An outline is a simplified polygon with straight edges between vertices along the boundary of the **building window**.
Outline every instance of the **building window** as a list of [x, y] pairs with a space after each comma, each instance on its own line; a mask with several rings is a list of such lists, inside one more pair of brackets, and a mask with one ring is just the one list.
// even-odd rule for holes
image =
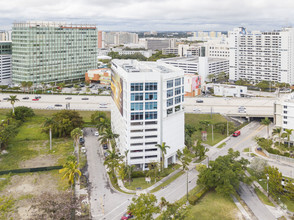
[[143, 112], [138, 112], [136, 113], [131, 113], [131, 120], [143, 120]]
[[130, 159], [143, 159], [143, 156], [139, 157], [130, 157]]
[[173, 87], [173, 80], [169, 80], [168, 82], [167, 80], [167, 88], [169, 88]]
[[157, 92], [148, 92], [146, 93], [145, 94], [145, 100], [157, 100]]
[[175, 96], [175, 104], [177, 104], [181, 102], [181, 96], [177, 96], [176, 98]]
[[177, 78], [179, 79], [175, 79], [175, 86], [177, 86], [181, 85], [181, 78]]
[[182, 88], [182, 93], [184, 93], [184, 85]]
[[167, 108], [167, 115], [171, 114], [172, 112], [173, 114], [173, 108], [169, 108], [168, 110]]
[[184, 77], [182, 77], [182, 84], [184, 84]]
[[178, 105], [176, 106], [175, 107], [175, 112], [179, 111], [181, 108], [181, 107], [182, 106]]
[[287, 111], [284, 111], [284, 114], [287, 114]]
[[143, 110], [143, 103], [131, 103], [131, 111], [136, 111]]
[[145, 136], [146, 139], [151, 138], [157, 138], [157, 135], [152, 135], [148, 136]]
[[144, 137], [142, 136], [132, 136], [134, 137], [130, 137], [130, 139], [142, 139]]
[[130, 146], [140, 146], [144, 144], [142, 143], [134, 143], [130, 144]]
[[155, 129], [145, 129], [145, 132], [148, 132], [157, 131], [157, 128], [153, 128]]
[[158, 143], [156, 142], [145, 142], [145, 145], [156, 145]]
[[168, 99], [167, 102], [167, 107], [174, 105], [173, 104], [173, 99]]
[[179, 87], [175, 89], [175, 95], [177, 95], [181, 94], [181, 87]]
[[145, 110], [153, 110], [157, 109], [157, 102], [146, 102], [145, 105]]
[[155, 151], [159, 150], [156, 148], [153, 148], [149, 149], [145, 149], [145, 152]]
[[287, 119], [287, 116], [282, 117], [285, 119]]
[[171, 97], [172, 95], [173, 97], [173, 89], [169, 89], [171, 90], [167, 90], [167, 98]]
[[157, 112], [145, 112], [145, 120], [156, 119], [157, 119]]
[[148, 121], [150, 122], [145, 122], [145, 125], [153, 125], [157, 124], [157, 121]]
[[131, 83], [131, 91], [143, 91], [143, 83]]
[[131, 130], [131, 133], [142, 132], [144, 131], [142, 130]]
[[283, 121], [283, 124], [287, 124], [287, 121]]
[[145, 89], [146, 91], [157, 90], [157, 83], [155, 82], [153, 83], [145, 83]]
[[182, 102], [184, 102], [184, 95], [182, 95]]
[[139, 101], [143, 100], [143, 93], [131, 93], [131, 101]]
[[157, 158], [157, 155], [148, 155], [150, 156], [145, 156], [146, 160], [148, 158]]
[[143, 152], [143, 150], [131, 150], [130, 152], [132, 153]]
[[284, 106], [284, 109], [287, 109], [287, 106]]

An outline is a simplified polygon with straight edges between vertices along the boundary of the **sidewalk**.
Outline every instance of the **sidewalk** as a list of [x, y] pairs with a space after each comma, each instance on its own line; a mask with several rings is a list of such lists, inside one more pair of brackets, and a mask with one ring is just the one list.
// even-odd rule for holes
[[180, 169], [179, 169], [175, 170], [175, 171], [171, 173], [167, 176], [163, 178], [159, 181], [154, 184], [148, 188], [140, 190], [130, 190], [125, 187], [122, 180], [118, 178], [117, 181], [118, 181], [118, 185], [120, 188], [122, 190], [128, 193], [140, 194], [141, 193], [148, 192], [152, 191], [152, 190], [160, 185], [166, 181], [171, 178], [179, 172], [182, 170]]

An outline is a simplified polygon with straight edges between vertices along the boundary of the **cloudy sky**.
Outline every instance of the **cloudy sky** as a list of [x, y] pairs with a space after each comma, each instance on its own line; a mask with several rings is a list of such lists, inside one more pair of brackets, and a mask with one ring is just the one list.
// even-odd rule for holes
[[74, 23], [83, 23], [96, 24], [99, 30], [105, 30], [147, 31], [149, 30], [164, 31], [175, 31], [173, 30], [186, 31], [212, 30], [223, 31], [230, 30], [235, 27], [244, 26], [251, 30], [268, 30], [279, 29], [285, 26], [292, 26], [294, 23], [294, 0], [0, 0], [0, 29], [10, 29], [13, 22], [32, 20], [43, 21], [64, 21]]

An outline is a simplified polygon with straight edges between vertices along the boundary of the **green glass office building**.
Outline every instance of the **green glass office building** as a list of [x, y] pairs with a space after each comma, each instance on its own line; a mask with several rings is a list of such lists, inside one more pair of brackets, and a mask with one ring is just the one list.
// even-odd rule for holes
[[12, 78], [14, 83], [20, 83], [23, 81], [30, 81], [36, 84], [44, 82], [56, 82], [69, 81], [77, 79], [84, 79], [86, 72], [90, 69], [95, 69], [97, 66], [97, 30], [95, 25], [77, 25], [52, 22], [28, 22], [24, 23], [14, 23], [12, 31]]

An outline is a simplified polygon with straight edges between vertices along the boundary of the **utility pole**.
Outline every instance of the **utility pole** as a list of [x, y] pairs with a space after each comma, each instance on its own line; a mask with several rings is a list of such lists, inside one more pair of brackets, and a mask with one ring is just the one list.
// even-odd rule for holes
[[229, 129], [228, 131], [229, 125], [227, 120], [227, 138], [229, 135]]
[[213, 128], [213, 123], [212, 126], [212, 143], [214, 141]]

